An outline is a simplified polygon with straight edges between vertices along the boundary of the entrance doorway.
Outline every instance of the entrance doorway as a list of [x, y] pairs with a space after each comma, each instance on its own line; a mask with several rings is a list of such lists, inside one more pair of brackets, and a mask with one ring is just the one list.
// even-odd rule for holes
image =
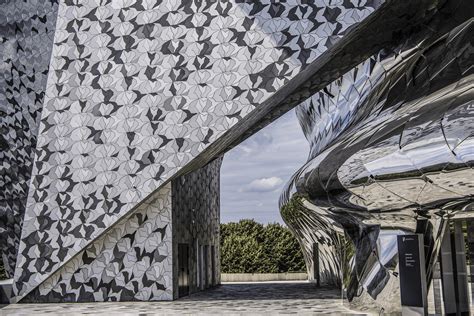
[[216, 258], [215, 247], [213, 244], [211, 247], [211, 283], [213, 286], [216, 285]]
[[189, 248], [188, 244], [178, 244], [178, 270], [179, 268], [178, 275], [178, 296], [181, 297], [185, 296], [189, 294]]
[[209, 268], [209, 264], [208, 260], [209, 256], [209, 247], [210, 246], [206, 245], [204, 247], [203, 259], [204, 258], [203, 268], [204, 276], [204, 288], [208, 288], [209, 286], [209, 272], [208, 274]]

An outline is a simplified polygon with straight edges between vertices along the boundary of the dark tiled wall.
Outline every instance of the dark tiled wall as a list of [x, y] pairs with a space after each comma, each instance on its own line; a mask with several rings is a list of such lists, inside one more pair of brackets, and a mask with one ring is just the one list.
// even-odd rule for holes
[[24, 214], [35, 150], [38, 126], [44, 98], [47, 79], [57, 13], [57, 1], [28, 1], [1, 1], [0, 6], [0, 189], [0, 254], [8, 277], [13, 277]]
[[[207, 257], [207, 267], [208, 282], [209, 286], [215, 285], [220, 283], [220, 262], [219, 239], [220, 211], [220, 169], [222, 161], [222, 157], [214, 160], [204, 167], [181, 177], [172, 182], [172, 187], [173, 259], [173, 283], [174, 297], [178, 298], [178, 244], [188, 244], [189, 250], [189, 289], [190, 293], [198, 291], [203, 286], [203, 282], [198, 280], [199, 276], [197, 259], [199, 255], [198, 247], [204, 246], [208, 246]], [[212, 277], [212, 269], [211, 246], [214, 246], [215, 252], [214, 260], [215, 264], [214, 277]], [[204, 280], [203, 275], [201, 275], [201, 280]], [[201, 286], [197, 285], [201, 282]]]

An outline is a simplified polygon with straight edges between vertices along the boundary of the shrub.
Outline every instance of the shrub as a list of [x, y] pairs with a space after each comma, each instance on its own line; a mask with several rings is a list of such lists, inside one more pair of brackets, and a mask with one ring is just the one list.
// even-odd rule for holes
[[245, 219], [235, 223], [221, 224], [221, 232], [220, 236], [221, 250], [221, 268], [223, 273], [271, 273], [302, 272], [306, 270], [303, 256], [299, 244], [289, 229], [277, 223], [269, 224], [265, 226], [250, 219]]

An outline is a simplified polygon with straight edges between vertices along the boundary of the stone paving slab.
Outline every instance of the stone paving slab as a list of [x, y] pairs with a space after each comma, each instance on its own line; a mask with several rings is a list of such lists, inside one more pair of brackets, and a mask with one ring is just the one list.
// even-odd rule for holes
[[286, 314], [309, 315], [362, 315], [350, 311], [343, 306], [340, 297], [340, 290], [329, 288], [316, 288], [314, 284], [306, 282], [260, 282], [258, 283], [241, 283], [237, 284], [227, 283], [213, 289], [197, 293], [175, 301], [163, 302], [122, 302], [88, 303], [38, 304], [16, 304], [3, 307], [0, 311], [0, 315], [4, 316], [22, 315], [102, 315], [106, 314], [111, 315], [181, 315], [185, 314], [200, 315], [265, 315]]

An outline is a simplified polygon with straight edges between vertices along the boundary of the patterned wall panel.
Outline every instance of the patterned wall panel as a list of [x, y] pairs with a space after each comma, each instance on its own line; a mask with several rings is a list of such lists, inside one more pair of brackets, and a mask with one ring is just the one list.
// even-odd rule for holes
[[0, 1], [0, 253], [8, 276], [12, 278], [16, 262], [16, 257], [21, 235], [21, 229], [27, 198], [29, 184], [31, 176], [37, 132], [50, 60], [57, 12], [57, 1], [22, 1]]
[[[205, 277], [207, 276], [207, 284], [211, 286], [220, 283], [220, 234], [220, 172], [222, 156], [214, 160], [204, 167], [193, 172], [182, 176], [172, 181], [173, 221], [173, 253], [178, 253], [178, 244], [188, 244], [189, 250], [189, 293], [195, 292], [206, 285]], [[173, 260], [175, 297], [178, 297], [178, 256], [174, 256]], [[204, 264], [203, 256], [207, 256], [207, 265]], [[214, 248], [214, 259], [212, 255], [211, 246]], [[214, 268], [211, 266], [214, 261]]]
[[[189, 174], [182, 176], [168, 184], [148, 199], [131, 215], [119, 221], [114, 227], [99, 238], [24, 298], [21, 302], [64, 302], [169, 300], [177, 297], [178, 283], [177, 273], [178, 243], [188, 243], [190, 247], [190, 289], [192, 293], [198, 290], [197, 253], [195, 246], [196, 239], [202, 245], [214, 245], [216, 269], [214, 279], [217, 283], [219, 279], [219, 240], [220, 210], [219, 205], [220, 169], [222, 158], [218, 158], [206, 166]], [[207, 268], [210, 284], [212, 270], [210, 264]]]
[[58, 19], [46, 94], [39, 133], [36, 158], [19, 253], [19, 264], [15, 273], [17, 295], [22, 297], [111, 226], [232, 126], [280, 88], [342, 36], [348, 28], [368, 16], [380, 3], [376, 1], [330, 1], [274, 3], [268, 0], [262, 3], [236, 2], [150, 0], [138, 1], [88, 1], [79, 2], [61, 1], [58, 10]]
[[146, 201], [131, 215], [119, 221], [116, 225], [87, 247], [23, 299], [22, 302], [76, 302], [99, 301], [138, 301], [169, 300], [173, 299], [172, 244], [172, 230], [171, 215], [172, 211], [171, 184], [167, 184]]

